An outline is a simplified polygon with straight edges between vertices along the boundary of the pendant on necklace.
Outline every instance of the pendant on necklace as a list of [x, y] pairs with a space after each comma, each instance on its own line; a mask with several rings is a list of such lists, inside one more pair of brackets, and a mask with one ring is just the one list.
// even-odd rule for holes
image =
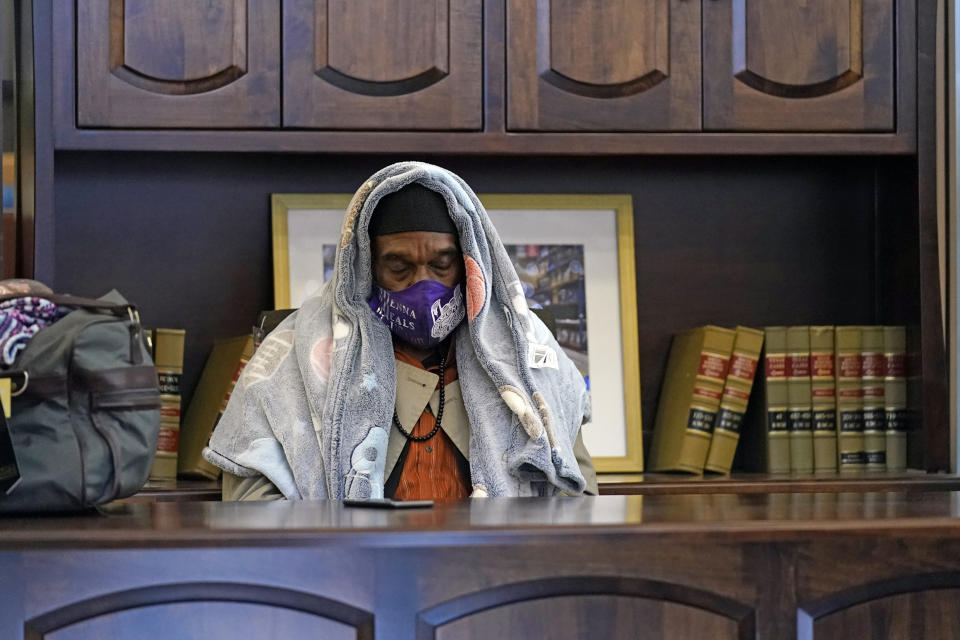
[[430, 446], [426, 446], [425, 449], [426, 452], [432, 452], [432, 448]]

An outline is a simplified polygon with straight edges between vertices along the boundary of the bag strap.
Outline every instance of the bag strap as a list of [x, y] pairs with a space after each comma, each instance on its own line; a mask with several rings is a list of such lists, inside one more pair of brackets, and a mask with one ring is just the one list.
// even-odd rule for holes
[[54, 304], [108, 312], [118, 316], [134, 314], [137, 308], [132, 304], [121, 304], [100, 300], [65, 294], [35, 295], [19, 293], [15, 294], [0, 295], [0, 302], [27, 297], [35, 297], [48, 300]]

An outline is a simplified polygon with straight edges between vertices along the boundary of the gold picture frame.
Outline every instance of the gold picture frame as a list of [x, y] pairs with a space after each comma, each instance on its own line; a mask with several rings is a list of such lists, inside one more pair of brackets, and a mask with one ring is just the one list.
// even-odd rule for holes
[[[584, 372], [592, 391], [593, 422], [584, 429], [584, 439], [598, 472], [634, 473], [643, 471], [643, 459], [639, 355], [632, 197], [619, 194], [478, 194], [514, 260], [523, 281], [532, 284], [531, 301], [540, 304], [552, 281], [567, 290], [553, 308], [581, 309], [580, 318], [564, 318], [555, 325], [562, 346]], [[272, 222], [275, 300], [276, 309], [297, 306], [322, 285], [322, 274], [331, 268], [344, 212], [353, 194], [272, 194]], [[556, 266], [550, 256], [562, 255], [568, 260], [561, 275], [546, 273]], [[545, 277], [549, 286], [536, 287]]]

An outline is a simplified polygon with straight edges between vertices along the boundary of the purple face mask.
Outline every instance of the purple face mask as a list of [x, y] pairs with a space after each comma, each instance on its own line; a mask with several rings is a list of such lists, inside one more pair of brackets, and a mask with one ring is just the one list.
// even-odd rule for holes
[[464, 296], [461, 285], [450, 287], [434, 280], [423, 280], [401, 291], [390, 291], [373, 284], [369, 305], [374, 314], [400, 339], [416, 347], [429, 348], [436, 346], [458, 326], [465, 316]]

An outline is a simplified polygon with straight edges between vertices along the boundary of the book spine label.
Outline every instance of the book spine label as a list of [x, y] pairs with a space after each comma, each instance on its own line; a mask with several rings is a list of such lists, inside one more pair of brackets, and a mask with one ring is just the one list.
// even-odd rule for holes
[[707, 436], [713, 432], [717, 412], [722, 394], [722, 386], [730, 365], [730, 358], [722, 355], [706, 352], [701, 353], [696, 382], [693, 389], [691, 404], [687, 424], [688, 431]]
[[702, 409], [691, 408], [686, 426], [688, 430], [709, 434], [713, 431], [716, 412], [706, 411]]
[[728, 407], [721, 407], [717, 414], [716, 425], [716, 429], [733, 434], [740, 434], [743, 424], [744, 412]]
[[158, 370], [159, 393], [163, 395], [180, 395], [181, 383], [181, 372], [174, 370]]
[[718, 383], [722, 385], [725, 380], [730, 363], [730, 358], [721, 354], [704, 351], [700, 357], [700, 362], [698, 370], [698, 379], [702, 379]]
[[742, 428], [743, 418], [750, 394], [748, 385], [746, 392], [740, 387], [726, 386], [721, 399], [721, 405], [717, 419], [716, 428], [731, 433], [739, 434]]

